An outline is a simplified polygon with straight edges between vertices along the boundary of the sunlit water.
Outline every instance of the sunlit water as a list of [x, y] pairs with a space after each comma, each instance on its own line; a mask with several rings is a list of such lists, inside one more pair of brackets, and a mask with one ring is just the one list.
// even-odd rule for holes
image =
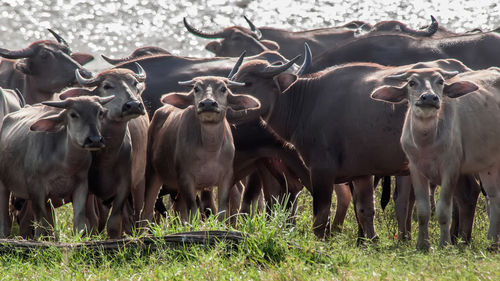
[[[219, 0], [178, 1], [114, 0], [35, 0], [31, 1], [15, 0], [2, 0], [0, 6], [0, 47], [12, 49], [24, 48], [31, 42], [42, 39], [53, 38], [45, 29], [53, 28], [69, 42], [73, 50], [89, 52], [98, 57], [101, 53], [113, 57], [121, 57], [127, 55], [137, 47], [152, 45], [164, 48], [175, 54], [193, 56], [212, 56], [203, 49], [208, 40], [195, 37], [187, 32], [181, 21], [186, 15], [193, 25], [207, 31], [214, 31], [232, 25], [247, 25], [242, 16], [246, 15], [258, 26], [270, 26], [289, 29], [293, 31], [339, 25], [352, 20], [361, 20], [373, 23], [383, 20], [399, 20], [415, 28], [430, 23], [430, 15], [434, 15], [442, 26], [458, 32], [479, 28], [487, 30], [500, 26], [500, 2], [493, 0], [431, 0], [404, 2], [387, 0], [360, 1], [356, 0], [313, 1], [309, 0], [292, 1], [246, 0], [233, 1]], [[89, 68], [96, 69], [108, 67], [99, 57]]]

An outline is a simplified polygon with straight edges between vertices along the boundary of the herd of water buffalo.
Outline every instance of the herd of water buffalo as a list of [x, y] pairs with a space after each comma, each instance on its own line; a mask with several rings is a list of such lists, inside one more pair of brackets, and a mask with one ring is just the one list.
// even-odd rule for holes
[[[212, 58], [178, 57], [158, 47], [142, 47], [123, 59], [102, 58], [115, 66], [96, 75], [83, 68], [94, 56], [73, 51], [61, 36], [49, 29], [56, 40], [38, 41], [21, 50], [0, 49], [1, 117], [3, 121], [0, 133], [0, 237], [10, 236], [13, 218], [18, 222], [20, 235], [29, 237], [49, 234], [53, 221], [51, 208], [73, 202], [74, 229], [95, 232], [107, 229], [108, 237], [115, 238], [168, 213], [162, 197], [168, 195], [182, 220], [187, 222], [195, 215], [219, 214], [219, 218], [232, 220], [237, 213], [249, 213], [286, 198], [293, 216], [295, 212], [294, 200], [305, 186], [313, 196], [314, 234], [323, 238], [342, 226], [349, 204], [353, 200], [361, 238], [377, 239], [374, 223], [374, 188], [381, 178], [383, 188], [382, 201], [386, 206], [391, 192], [391, 176], [396, 176], [394, 196], [400, 239], [410, 239], [412, 209], [416, 202], [419, 227], [417, 249], [430, 247], [428, 229], [436, 184], [441, 186], [440, 198], [435, 208], [441, 231], [441, 246], [450, 243], [459, 237], [470, 242], [476, 203], [481, 190], [487, 198], [490, 224], [487, 236], [497, 248], [500, 234], [500, 126], [500, 80], [500, 30], [455, 33], [442, 28], [433, 16], [428, 26], [415, 30], [398, 21], [383, 21], [374, 25], [361, 21], [353, 21], [341, 26], [295, 32], [275, 28], [257, 27], [246, 17], [249, 27], [233, 26], [218, 32], [204, 32], [183, 21], [188, 31], [203, 38], [218, 39], [207, 44], [206, 49], [217, 56]], [[333, 190], [338, 201], [335, 216], [330, 226], [330, 211]], [[217, 205], [212, 189], [218, 186]]]

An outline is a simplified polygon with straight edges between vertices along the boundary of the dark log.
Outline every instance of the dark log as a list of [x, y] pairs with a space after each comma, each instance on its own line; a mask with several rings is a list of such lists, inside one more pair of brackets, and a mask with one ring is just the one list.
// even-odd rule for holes
[[182, 248], [193, 245], [200, 245], [204, 246], [213, 245], [220, 241], [225, 241], [231, 244], [238, 244], [244, 237], [240, 232], [224, 231], [197, 231], [195, 232], [189, 232], [179, 233], [158, 237], [154, 237], [150, 236], [138, 238], [113, 239], [101, 241], [93, 241], [77, 243], [64, 243], [40, 241], [12, 239], [0, 239], [0, 252], [9, 252], [13, 250], [20, 250], [24, 252], [35, 250], [59, 249], [62, 251], [77, 251], [81, 250], [94, 251], [100, 251], [104, 253], [120, 251], [126, 249], [149, 250], [155, 250], [161, 248]]

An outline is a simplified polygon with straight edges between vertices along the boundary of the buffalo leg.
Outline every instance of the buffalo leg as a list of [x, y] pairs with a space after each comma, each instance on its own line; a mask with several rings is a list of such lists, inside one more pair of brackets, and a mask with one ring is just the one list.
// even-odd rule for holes
[[493, 241], [492, 248], [496, 249], [499, 247], [500, 227], [500, 172], [496, 166], [492, 169], [479, 174], [484, 189], [489, 199], [490, 223], [487, 238]]
[[74, 214], [73, 219], [73, 223], [74, 223], [73, 227], [76, 232], [81, 232], [81, 231], [85, 232], [89, 231], [88, 225], [88, 221], [86, 215], [87, 214], [86, 209], [88, 194], [88, 189], [87, 174], [81, 177], [79, 186], [75, 189], [72, 195], [73, 212]]
[[373, 194], [374, 190], [373, 185], [373, 176], [359, 178], [353, 181], [354, 187], [354, 192], [353, 194], [357, 216], [364, 235], [362, 237], [370, 239], [375, 239], [378, 237], [374, 227], [374, 218], [375, 212]]
[[11, 231], [11, 217], [9, 213], [9, 209], [10, 205], [9, 206], [10, 193], [9, 191], [1, 181], [0, 184], [0, 238], [4, 238], [9, 236]]
[[330, 236], [330, 226], [329, 221], [334, 179], [334, 173], [329, 169], [311, 167], [311, 178], [313, 194], [313, 231], [318, 238], [324, 238]]
[[336, 208], [332, 228], [333, 231], [340, 232], [342, 231], [343, 225], [350, 203], [352, 199], [352, 194], [348, 184], [334, 184], [334, 190], [336, 194]]
[[398, 225], [398, 239], [402, 241], [411, 240], [411, 218], [410, 211], [413, 207], [413, 205], [410, 205], [410, 196], [413, 195], [413, 188], [412, 188], [410, 176], [396, 176], [396, 185], [393, 198], [394, 198], [395, 208], [396, 217]]
[[201, 193], [200, 206], [200, 210], [206, 218], [217, 213], [217, 209], [215, 205], [215, 201], [212, 190], [203, 190]]
[[146, 171], [146, 179], [145, 194], [143, 210], [141, 215], [141, 219], [144, 223], [152, 221], [154, 214], [154, 209], [162, 183], [160, 177], [155, 173], [150, 166]]
[[431, 210], [429, 194], [429, 182], [412, 163], [409, 164], [410, 169], [411, 179], [414, 190], [416, 202], [418, 218], [419, 229], [417, 241], [417, 249], [422, 250], [426, 250], [430, 248], [430, 244], [428, 230], [428, 226], [431, 213]]
[[248, 176], [249, 178], [248, 182], [245, 187], [243, 192], [241, 205], [239, 213], [252, 214], [256, 212], [257, 208], [258, 201], [261, 194], [261, 190], [262, 190], [260, 177], [258, 176], [257, 172], [253, 172]]
[[452, 238], [452, 242], [455, 243], [457, 238], [462, 238], [465, 243], [470, 244], [474, 218], [477, 200], [480, 192], [480, 188], [473, 176], [467, 175], [462, 175], [459, 179], [454, 197], [454, 205], [453, 209], [456, 214], [453, 218], [451, 231]]

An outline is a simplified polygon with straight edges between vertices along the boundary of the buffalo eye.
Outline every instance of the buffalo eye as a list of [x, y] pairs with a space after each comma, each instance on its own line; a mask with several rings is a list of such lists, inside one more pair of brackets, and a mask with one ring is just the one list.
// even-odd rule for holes
[[101, 118], [101, 120], [104, 116], [104, 111], [99, 111], [99, 118]]
[[414, 87], [416, 84], [416, 82], [412, 80], [411, 81], [410, 80], [408, 84], [409, 86], [410, 87]]
[[138, 81], [134, 81], [133, 86], [136, 87], [138, 86]]
[[103, 89], [108, 90], [113, 88], [114, 87], [109, 84], [104, 84], [103, 87]]
[[197, 86], [194, 87], [194, 92], [197, 93], [200, 91], [200, 88]]
[[78, 118], [78, 115], [76, 113], [72, 112], [70, 113], [70, 117], [74, 119]]
[[223, 87], [219, 90], [223, 93], [225, 93], [227, 89], [225, 88], [227, 87]]
[[438, 84], [443, 85], [444, 84], [444, 80], [443, 79], [439, 79], [438, 82]]

